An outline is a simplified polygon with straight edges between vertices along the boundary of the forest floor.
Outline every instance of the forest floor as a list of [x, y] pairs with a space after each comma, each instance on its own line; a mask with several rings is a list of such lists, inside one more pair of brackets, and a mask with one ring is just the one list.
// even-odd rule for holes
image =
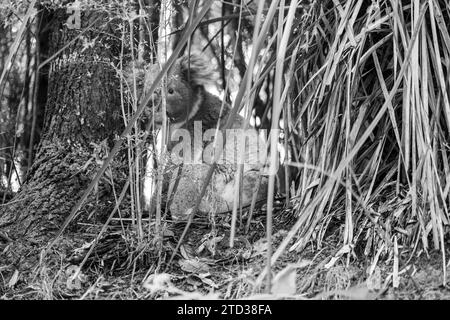
[[[265, 269], [267, 248], [264, 236], [265, 217], [255, 217], [250, 233], [244, 234], [244, 226], [237, 231], [233, 249], [229, 247], [230, 224], [221, 220], [220, 227], [213, 227], [205, 221], [193, 223], [186, 239], [173, 262], [169, 266], [168, 262], [185, 225], [171, 223], [165, 224], [163, 245], [156, 251], [155, 241], [142, 241], [136, 246], [136, 235], [123, 223], [113, 223], [106, 236], [102, 237], [80, 271], [79, 266], [92, 244], [92, 240], [102, 225], [88, 225], [80, 237], [64, 237], [45, 262], [41, 262], [26, 276], [12, 267], [0, 264], [0, 276], [6, 286], [0, 287], [0, 299], [206, 299], [276, 299], [450, 299], [450, 287], [442, 284], [446, 275], [446, 283], [450, 282], [448, 265], [445, 276], [443, 270], [442, 253], [438, 251], [430, 252], [417, 251], [412, 257], [400, 254], [399, 270], [394, 270], [394, 258], [381, 259], [374, 265], [373, 260], [361, 254], [342, 254], [340, 237], [332, 234], [327, 236], [319, 249], [311, 242], [301, 252], [285, 250], [273, 267], [273, 295], [255, 294], [255, 285], [258, 281], [257, 276]], [[292, 225], [292, 219], [275, 224], [273, 239], [274, 250], [278, 247]], [[264, 281], [262, 283], [259, 292], [264, 292]]]

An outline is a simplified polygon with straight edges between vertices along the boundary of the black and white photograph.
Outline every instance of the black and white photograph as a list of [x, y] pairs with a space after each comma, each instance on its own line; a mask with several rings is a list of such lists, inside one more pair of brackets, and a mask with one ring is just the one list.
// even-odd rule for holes
[[[320, 300], [450, 300], [450, 1], [441, 0], [0, 0], [0, 300], [145, 300], [171, 318], [274, 318]], [[315, 302], [316, 314], [327, 311]]]

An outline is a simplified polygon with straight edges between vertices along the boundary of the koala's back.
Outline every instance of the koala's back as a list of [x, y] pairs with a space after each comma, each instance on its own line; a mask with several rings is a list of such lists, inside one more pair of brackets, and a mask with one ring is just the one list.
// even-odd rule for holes
[[[225, 102], [222, 109], [222, 102], [220, 98], [204, 90], [203, 95], [203, 101], [198, 111], [194, 117], [193, 117], [192, 121], [201, 121], [203, 129], [205, 130], [218, 127], [216, 126], [219, 121], [219, 129], [223, 129], [227, 121], [229, 114], [231, 111], [231, 106]], [[233, 117], [231, 129], [241, 129], [245, 119], [238, 114]]]

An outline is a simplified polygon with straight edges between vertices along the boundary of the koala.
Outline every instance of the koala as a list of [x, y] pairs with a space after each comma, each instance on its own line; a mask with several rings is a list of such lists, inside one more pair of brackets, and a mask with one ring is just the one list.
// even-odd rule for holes
[[[174, 220], [185, 220], [193, 207], [200, 193], [216, 148], [224, 148], [223, 154], [217, 166], [206, 193], [198, 208], [201, 213], [222, 213], [232, 210], [235, 196], [236, 178], [238, 163], [243, 163], [243, 171], [240, 198], [242, 206], [249, 206], [256, 191], [257, 200], [263, 200], [267, 193], [267, 176], [261, 176], [260, 170], [262, 166], [258, 152], [267, 150], [258, 150], [259, 140], [258, 132], [250, 125], [244, 136], [240, 131], [245, 119], [239, 115], [234, 115], [231, 128], [238, 131], [225, 132], [224, 127], [231, 109], [227, 103], [223, 104], [221, 99], [206, 90], [206, 86], [215, 80], [215, 74], [207, 62], [202, 59], [197, 53], [177, 59], [173, 66], [169, 69], [165, 86], [166, 114], [168, 121], [168, 129], [169, 141], [167, 145], [167, 150], [173, 160], [175, 153], [183, 159], [183, 166], [178, 170], [172, 170], [164, 175], [163, 188], [163, 193], [167, 193], [170, 185], [176, 186], [170, 196], [166, 198], [171, 215]], [[147, 74], [157, 69], [152, 67], [143, 69], [139, 81], [144, 87], [138, 92], [142, 95], [151, 84], [156, 74]], [[162, 99], [162, 92], [161, 88], [155, 92], [155, 119], [160, 125], [163, 118], [160, 106]], [[217, 127], [221, 138], [214, 145], [213, 136]], [[200, 144], [194, 142], [199, 135], [201, 139]], [[247, 137], [247, 141], [238, 140], [243, 137]], [[189, 148], [179, 147], [187, 143]], [[264, 148], [265, 144], [261, 143], [260, 147]], [[189, 152], [191, 157], [186, 157]], [[209, 139], [205, 139], [208, 133]]]

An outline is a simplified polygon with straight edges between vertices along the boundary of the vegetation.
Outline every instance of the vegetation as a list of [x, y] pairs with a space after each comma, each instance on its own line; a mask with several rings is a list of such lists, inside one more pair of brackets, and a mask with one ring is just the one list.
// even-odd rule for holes
[[[207, 297], [238, 298], [266, 291], [272, 297], [356, 297], [350, 286], [363, 282], [367, 287], [363, 297], [376, 288], [380, 297], [391, 287], [410, 290], [414, 277], [411, 265], [421, 256], [434, 258], [422, 271], [434, 265], [439, 284], [446, 284], [450, 193], [450, 5], [445, 0], [247, 1], [79, 1], [73, 12], [57, 1], [28, 1], [0, 6], [0, 60], [1, 163], [3, 203], [0, 213], [0, 265], [0, 291], [5, 297], [22, 296], [30, 275], [37, 275], [37, 297], [55, 298], [70, 295], [96, 299], [100, 294], [100, 288], [112, 285], [120, 297], [158, 298], [169, 295], [202, 298], [211, 287], [218, 293]], [[149, 178], [145, 166], [153, 143], [151, 113], [147, 104], [177, 57], [190, 51], [200, 51], [217, 68], [220, 77], [216, 87], [210, 89], [232, 104], [231, 115], [239, 113], [259, 129], [281, 130], [280, 136], [272, 135], [270, 150], [283, 149], [280, 160], [272, 151], [270, 161], [281, 161], [286, 179], [277, 185], [276, 176], [270, 176], [267, 205], [241, 209], [237, 205], [229, 215], [198, 217], [191, 215], [187, 224], [175, 224], [158, 202], [156, 214], [146, 215], [144, 181]], [[109, 131], [83, 127], [87, 134], [69, 136], [84, 147], [70, 150], [71, 157], [58, 157], [60, 162], [75, 161], [79, 166], [67, 166], [70, 178], [81, 171], [84, 176], [61, 198], [44, 200], [59, 218], [51, 221], [48, 212], [24, 202], [21, 215], [35, 216], [39, 212], [42, 227], [52, 221], [53, 230], [41, 236], [32, 252], [38, 261], [31, 262], [21, 285], [18, 280], [25, 268], [7, 252], [19, 242], [26, 248], [30, 247], [29, 231], [13, 240], [10, 231], [23, 228], [23, 219], [12, 219], [43, 162], [39, 160], [47, 145], [42, 140], [66, 142], [65, 135], [48, 125], [58, 112], [55, 87], [49, 86], [55, 78], [51, 71], [65, 53], [83, 54], [73, 64], [90, 62], [85, 51], [102, 57], [93, 64], [103, 65], [108, 75], [97, 83], [99, 91], [112, 92], [103, 112], [120, 112], [120, 123], [108, 117]], [[158, 62], [162, 65], [143, 97], [124, 80], [124, 71], [130, 62], [149, 64]], [[81, 26], [70, 30], [46, 27], [56, 18], [61, 26], [75, 10], [81, 10]], [[89, 96], [88, 88], [68, 83], [68, 97]], [[104, 277], [126, 273], [130, 289], [124, 290], [125, 284]], [[76, 116], [89, 116], [93, 110], [83, 109]], [[229, 262], [229, 274], [219, 274]], [[295, 281], [298, 271], [302, 276], [295, 287]], [[157, 193], [162, 196], [160, 178]]]

